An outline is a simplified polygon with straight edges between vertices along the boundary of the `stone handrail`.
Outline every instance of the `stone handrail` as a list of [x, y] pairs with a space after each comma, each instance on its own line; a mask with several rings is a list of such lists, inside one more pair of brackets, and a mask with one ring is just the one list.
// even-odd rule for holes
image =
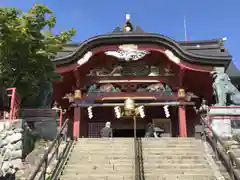
[[60, 147], [62, 143], [62, 142], [66, 141], [71, 142], [66, 139], [66, 137], [64, 137], [65, 131], [66, 127], [67, 129], [68, 122], [69, 120], [67, 119], [64, 123], [62, 127], [55, 138], [52, 142], [51, 144], [45, 152], [38, 165], [30, 176], [29, 179], [30, 180], [45, 180], [52, 176], [55, 166], [52, 171], [49, 167], [54, 163], [51, 163], [55, 160], [59, 161], [63, 159], [64, 159], [65, 153], [64, 155], [64, 151], [70, 143], [64, 143], [64, 147], [62, 148]]
[[200, 115], [200, 119], [202, 126], [202, 137], [203, 141], [209, 141], [209, 142], [213, 149], [215, 154], [215, 159], [218, 160], [222, 160], [223, 163], [229, 174], [231, 178], [236, 180], [240, 180], [240, 174], [238, 170], [236, 168], [236, 164], [240, 163], [239, 162], [239, 161], [235, 156], [229, 149], [226, 153], [224, 150], [226, 146], [226, 145], [223, 140], [212, 128], [205, 119], [201, 116]]

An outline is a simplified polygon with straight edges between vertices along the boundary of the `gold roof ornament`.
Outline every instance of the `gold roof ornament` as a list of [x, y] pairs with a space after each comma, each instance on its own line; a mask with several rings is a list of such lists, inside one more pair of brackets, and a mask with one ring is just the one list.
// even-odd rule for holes
[[130, 16], [131, 18], [130, 14], [126, 14], [125, 23], [123, 26], [123, 31], [126, 32], [132, 32], [133, 30], [133, 26], [130, 21]]

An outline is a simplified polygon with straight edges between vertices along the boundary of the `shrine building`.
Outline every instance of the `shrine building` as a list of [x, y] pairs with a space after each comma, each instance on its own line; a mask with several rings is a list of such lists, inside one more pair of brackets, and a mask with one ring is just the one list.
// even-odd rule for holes
[[[68, 115], [71, 121], [74, 130], [73, 135], [75, 138], [82, 137], [99, 137], [101, 128], [105, 126], [105, 122], [110, 121], [112, 125], [114, 137], [128, 137], [133, 136], [133, 122], [131, 118], [125, 117], [117, 118], [114, 109], [114, 104], [123, 103], [126, 98], [131, 98], [135, 100], [135, 103], [143, 105], [145, 116], [142, 118], [137, 118], [137, 136], [144, 136], [146, 126], [149, 122], [153, 122], [157, 126], [165, 130], [165, 136], [194, 136], [194, 132], [195, 126], [199, 124], [199, 118], [194, 110], [194, 106], [199, 106], [203, 98], [210, 104], [214, 103], [211, 71], [221, 71], [225, 72], [228, 68], [236, 69], [232, 61], [232, 57], [224, 47], [224, 39], [220, 38], [219, 39], [196, 41], [176, 41], [166, 36], [159, 34], [145, 32], [139, 27], [132, 24], [128, 15], [125, 23], [122, 28], [118, 27], [111, 33], [96, 36], [78, 44], [67, 44], [61, 52], [60, 51], [54, 61], [58, 73], [62, 75], [62, 81], [54, 82], [54, 99], [61, 104], [64, 109], [70, 106], [68, 99], [62, 98], [70, 93], [79, 92], [78, 97], [85, 106], [83, 107], [75, 106], [69, 108]], [[89, 104], [92, 109], [87, 109]]]

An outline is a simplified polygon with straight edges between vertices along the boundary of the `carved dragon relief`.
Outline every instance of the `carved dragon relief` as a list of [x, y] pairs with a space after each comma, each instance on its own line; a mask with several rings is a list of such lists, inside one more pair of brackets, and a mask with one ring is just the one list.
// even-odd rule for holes
[[107, 65], [104, 67], [98, 67], [94, 69], [90, 70], [90, 72], [86, 75], [89, 76], [174, 76], [174, 72], [169, 68], [164, 68], [153, 66], [148, 65], [140, 63], [135, 63], [131, 64], [127, 63], [124, 63], [120, 65], [119, 64], [112, 67], [107, 67]]
[[142, 88], [137, 89], [137, 92], [152, 92], [161, 93], [162, 95], [171, 96], [173, 95], [173, 92], [171, 88], [166, 84], [158, 83], [154, 83], [156, 84], [151, 84], [147, 86], [144, 88], [140, 87]]
[[[173, 94], [173, 92], [171, 88], [166, 84], [158, 83], [153, 83], [155, 84], [146, 85], [136, 89], [136, 92], [148, 92], [159, 93], [163, 95], [170, 96], [174, 95]], [[109, 84], [104, 84], [100, 85], [94, 84], [90, 85], [87, 91], [89, 93], [107, 93], [118, 92], [122, 92], [122, 90], [120, 90], [125, 88], [121, 88], [121, 89], [117, 87], [112, 84], [108, 83]]]
[[114, 86], [115, 85], [108, 83], [110, 84], [104, 84], [99, 86], [96, 84], [94, 84], [90, 86], [89, 87], [87, 91], [89, 93], [106, 93], [117, 92], [121, 92], [121, 88], [120, 90], [119, 88]]

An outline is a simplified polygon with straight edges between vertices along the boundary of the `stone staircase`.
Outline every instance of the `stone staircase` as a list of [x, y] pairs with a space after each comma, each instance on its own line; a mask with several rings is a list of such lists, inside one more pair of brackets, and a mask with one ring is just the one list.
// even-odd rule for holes
[[68, 162], [64, 170], [60, 179], [63, 180], [124, 180], [134, 180], [134, 147], [133, 138], [114, 138], [110, 139], [106, 138], [83, 138], [78, 140], [72, 152]]
[[[210, 154], [207, 150], [206, 145], [201, 140], [197, 140], [193, 138], [161, 138], [157, 139], [153, 138], [142, 138], [142, 150], [143, 164], [144, 180], [224, 180], [224, 178], [219, 171], [218, 167], [213, 160]], [[106, 138], [83, 138], [78, 140], [62, 173], [61, 180], [68, 180], [72, 179], [77, 180], [135, 180], [134, 147], [133, 138], [116, 138], [110, 139]]]
[[193, 138], [161, 138], [157, 139], [153, 138], [147, 139], [142, 139], [142, 145], [144, 169], [145, 180], [220, 180], [224, 179], [215, 165], [214, 167], [213, 161], [206, 150], [206, 148], [201, 140], [197, 140]]

